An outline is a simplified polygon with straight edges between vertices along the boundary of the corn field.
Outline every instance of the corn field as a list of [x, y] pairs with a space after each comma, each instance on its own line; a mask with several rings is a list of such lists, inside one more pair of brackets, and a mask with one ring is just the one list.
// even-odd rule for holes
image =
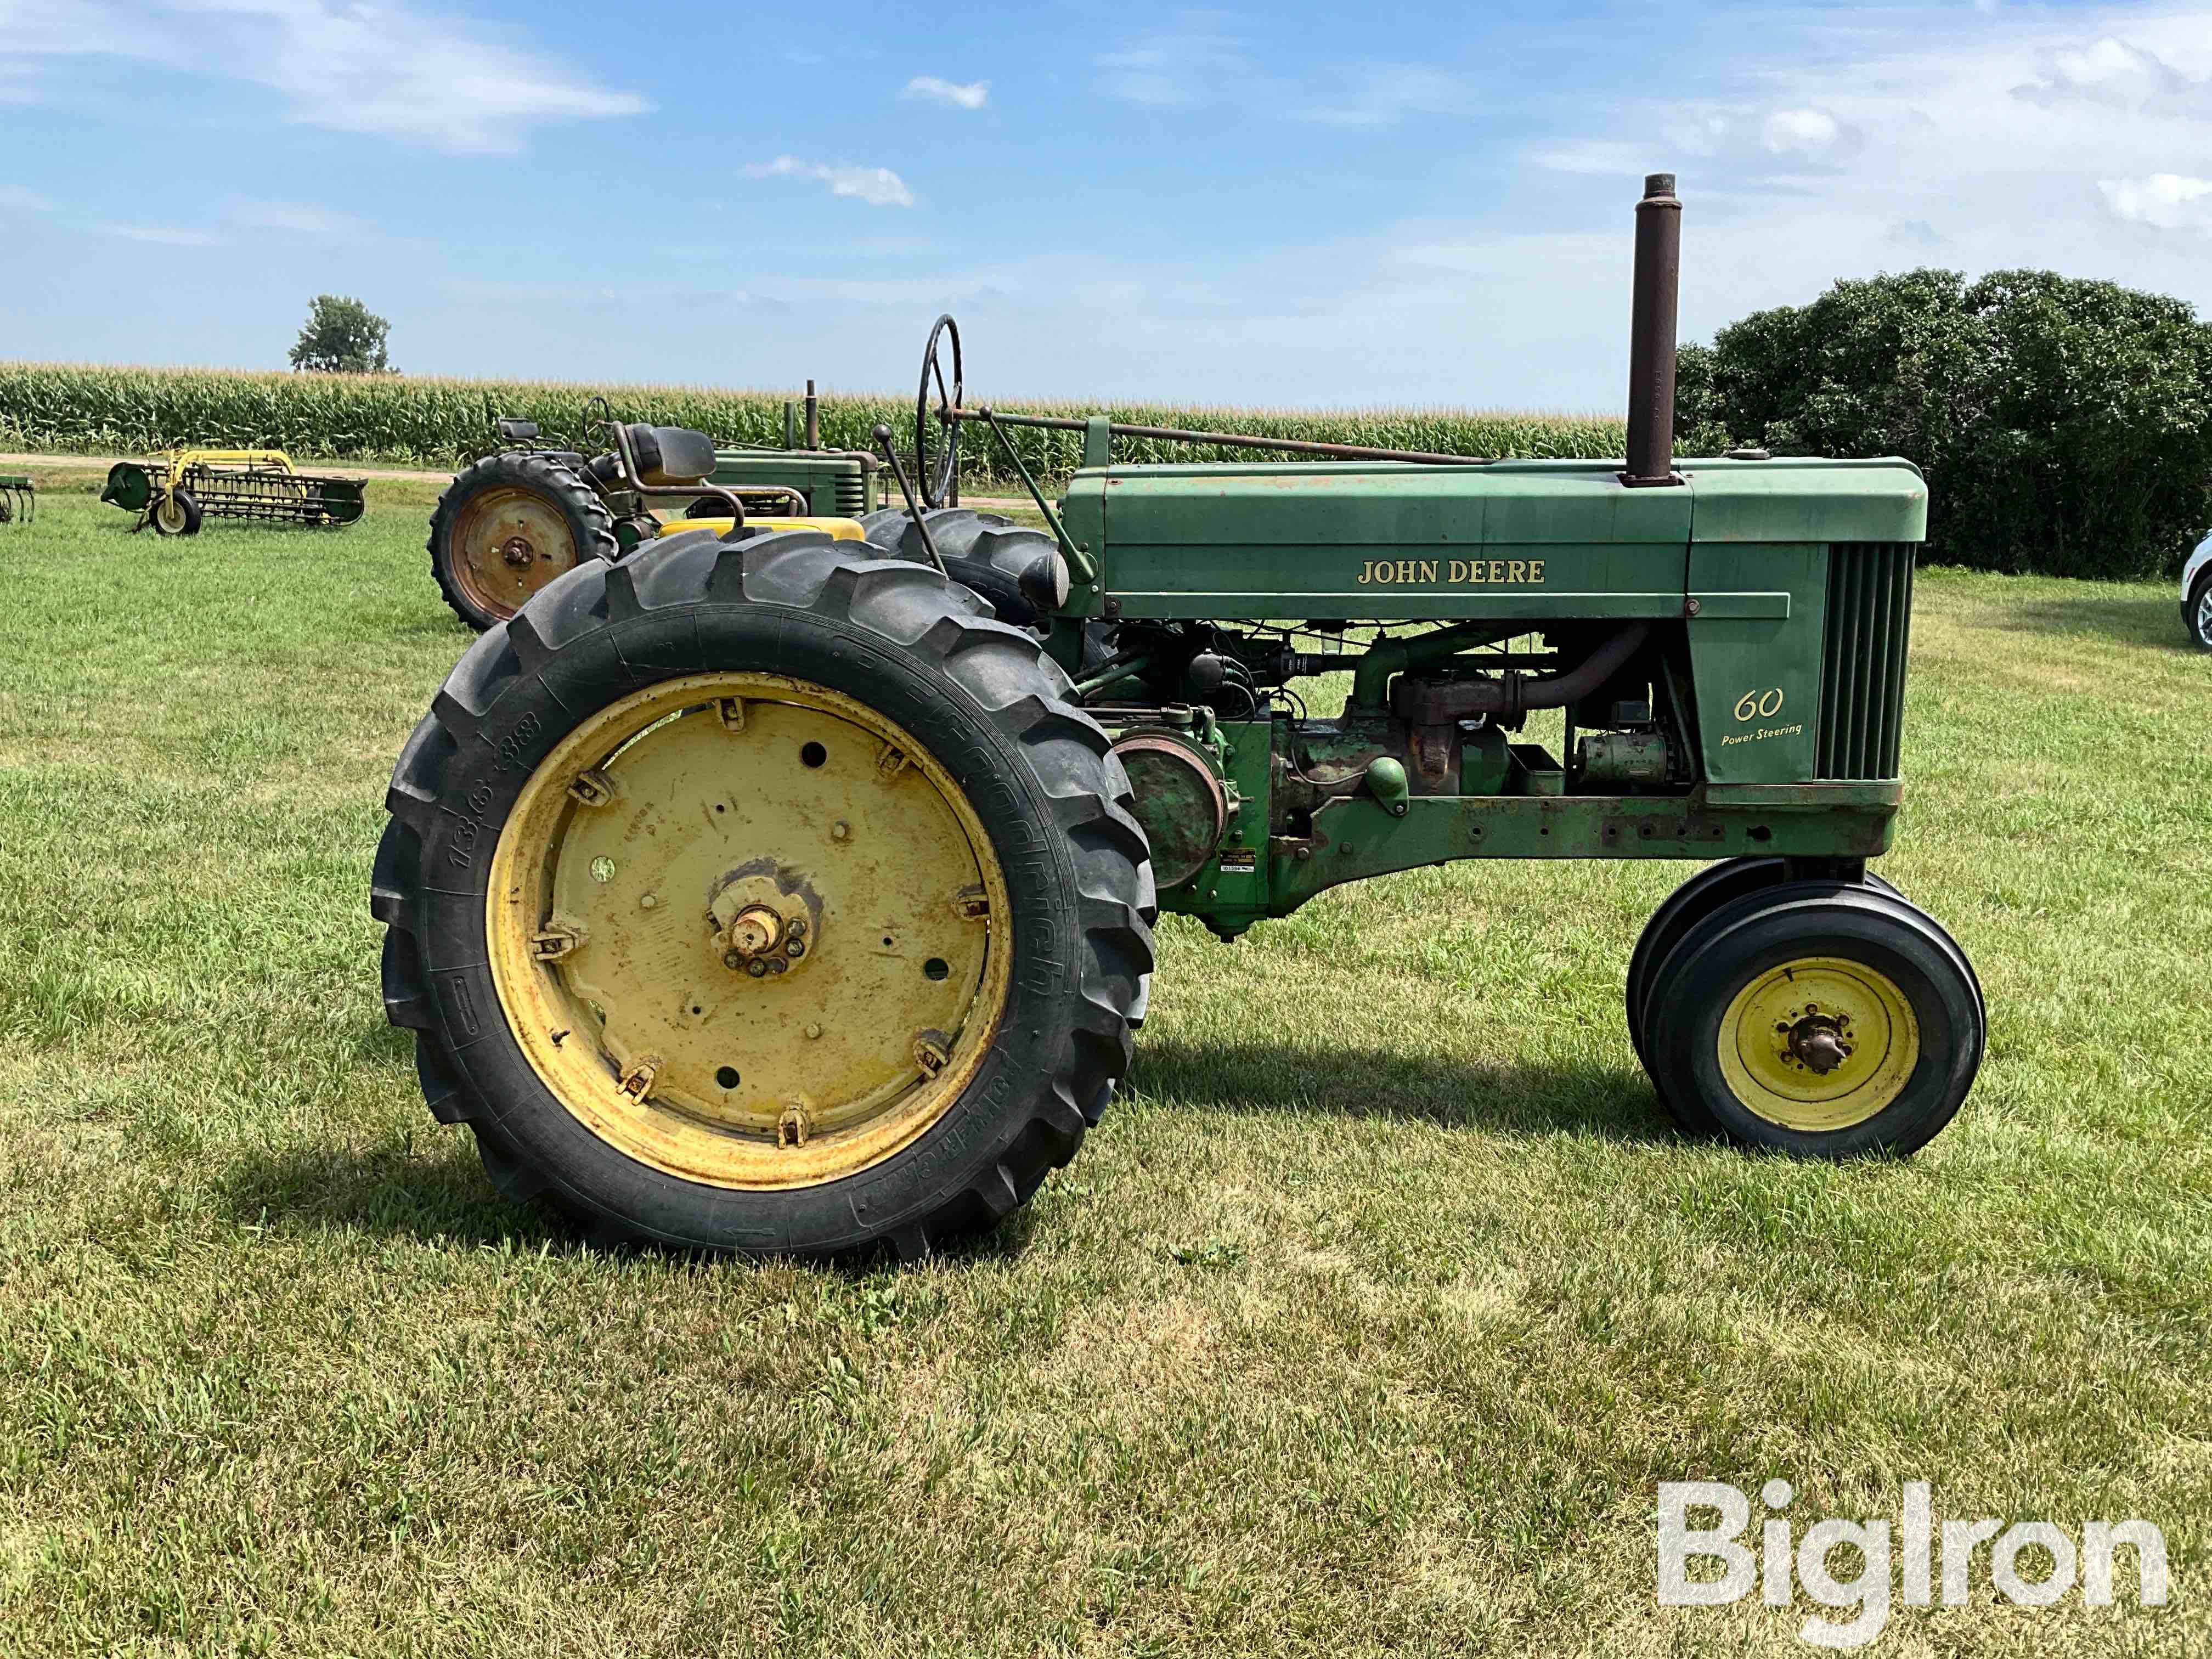
[[[728, 443], [781, 444], [787, 392], [661, 386], [592, 386], [575, 384], [0, 362], [0, 450], [138, 455], [174, 447], [277, 447], [307, 459], [385, 461], [446, 470], [495, 447], [491, 422], [501, 415], [536, 420], [546, 439], [565, 447], [596, 448], [582, 431], [585, 399], [602, 395], [617, 418], [696, 428]], [[1000, 402], [1001, 410], [1079, 416], [1103, 412], [1127, 423], [1247, 431], [1267, 435], [1480, 456], [1590, 459], [1620, 455], [1626, 441], [1621, 421], [1607, 417], [1448, 410], [1323, 412], [1215, 407]], [[821, 408], [822, 441], [830, 447], [866, 448], [873, 425], [888, 422], [910, 448], [914, 415], [912, 399], [871, 394], [825, 395]], [[1006, 428], [1039, 479], [1063, 480], [1079, 463], [1080, 434]], [[1258, 459], [1251, 452], [1117, 439], [1115, 459], [1126, 462]], [[963, 434], [963, 475], [972, 486], [1014, 483], [1014, 472], [982, 429]]]

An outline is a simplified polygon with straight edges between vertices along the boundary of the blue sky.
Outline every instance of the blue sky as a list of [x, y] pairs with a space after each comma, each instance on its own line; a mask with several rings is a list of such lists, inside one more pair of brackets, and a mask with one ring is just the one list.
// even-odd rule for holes
[[1612, 410], [1623, 400], [1631, 208], [1644, 171], [1675, 170], [1686, 203], [1684, 334], [1693, 338], [1756, 307], [1805, 301], [1837, 276], [1935, 263], [1974, 270], [2029, 264], [2164, 290], [2212, 312], [2212, 9], [1960, 1], [1900, 5], [1254, 5], [1215, 9], [1127, 3], [742, 5], [615, 0], [0, 0], [0, 356], [278, 367], [313, 293], [353, 293], [392, 319], [394, 360], [408, 372], [884, 389], [909, 385], [927, 325], [943, 308], [960, 316], [977, 395], [1155, 398], [1304, 405], [1449, 404]]

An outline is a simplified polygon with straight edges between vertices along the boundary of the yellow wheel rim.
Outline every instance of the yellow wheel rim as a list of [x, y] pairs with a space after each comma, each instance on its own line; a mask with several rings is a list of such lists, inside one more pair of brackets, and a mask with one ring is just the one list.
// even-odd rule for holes
[[1817, 1133], [1849, 1128], [1874, 1117], [1896, 1100], [1913, 1073], [1921, 1048], [1917, 1023], [1910, 1001], [1892, 979], [1864, 963], [1832, 957], [1814, 957], [1780, 964], [1739, 989], [1723, 1017], [1718, 1038], [1719, 1070], [1740, 1103], [1759, 1117], [1790, 1129]]
[[486, 907], [491, 970], [507, 1019], [538, 1075], [565, 1109], [605, 1143], [667, 1174], [720, 1187], [751, 1189], [805, 1187], [850, 1175], [893, 1156], [945, 1115], [981, 1066], [1008, 997], [1012, 944], [1006, 882], [981, 823], [953, 777], [907, 732], [851, 697], [783, 676], [730, 672], [687, 676], [622, 698], [587, 719], [532, 774], [500, 835]]
[[501, 617], [512, 616], [538, 591], [578, 563], [574, 532], [558, 508], [532, 491], [495, 488], [467, 501], [451, 531], [453, 576], [466, 598], [481, 611]]

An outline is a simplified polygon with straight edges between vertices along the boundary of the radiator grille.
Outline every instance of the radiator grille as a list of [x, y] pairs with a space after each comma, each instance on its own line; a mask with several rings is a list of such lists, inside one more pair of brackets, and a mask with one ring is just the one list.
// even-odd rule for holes
[[835, 477], [835, 514], [843, 516], [858, 517], [866, 510], [864, 482], [856, 468], [851, 472], [842, 472]]
[[1898, 776], [1902, 708], [1916, 546], [1911, 544], [1841, 544], [1831, 545], [1816, 775], [1830, 780], [1890, 779]]

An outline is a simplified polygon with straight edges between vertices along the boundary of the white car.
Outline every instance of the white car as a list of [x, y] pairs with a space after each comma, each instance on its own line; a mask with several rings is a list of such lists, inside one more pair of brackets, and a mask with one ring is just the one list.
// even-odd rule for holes
[[2181, 580], [2181, 607], [2185, 627], [2198, 648], [2212, 652], [2212, 537], [2209, 537], [2197, 547], [2185, 566]]

